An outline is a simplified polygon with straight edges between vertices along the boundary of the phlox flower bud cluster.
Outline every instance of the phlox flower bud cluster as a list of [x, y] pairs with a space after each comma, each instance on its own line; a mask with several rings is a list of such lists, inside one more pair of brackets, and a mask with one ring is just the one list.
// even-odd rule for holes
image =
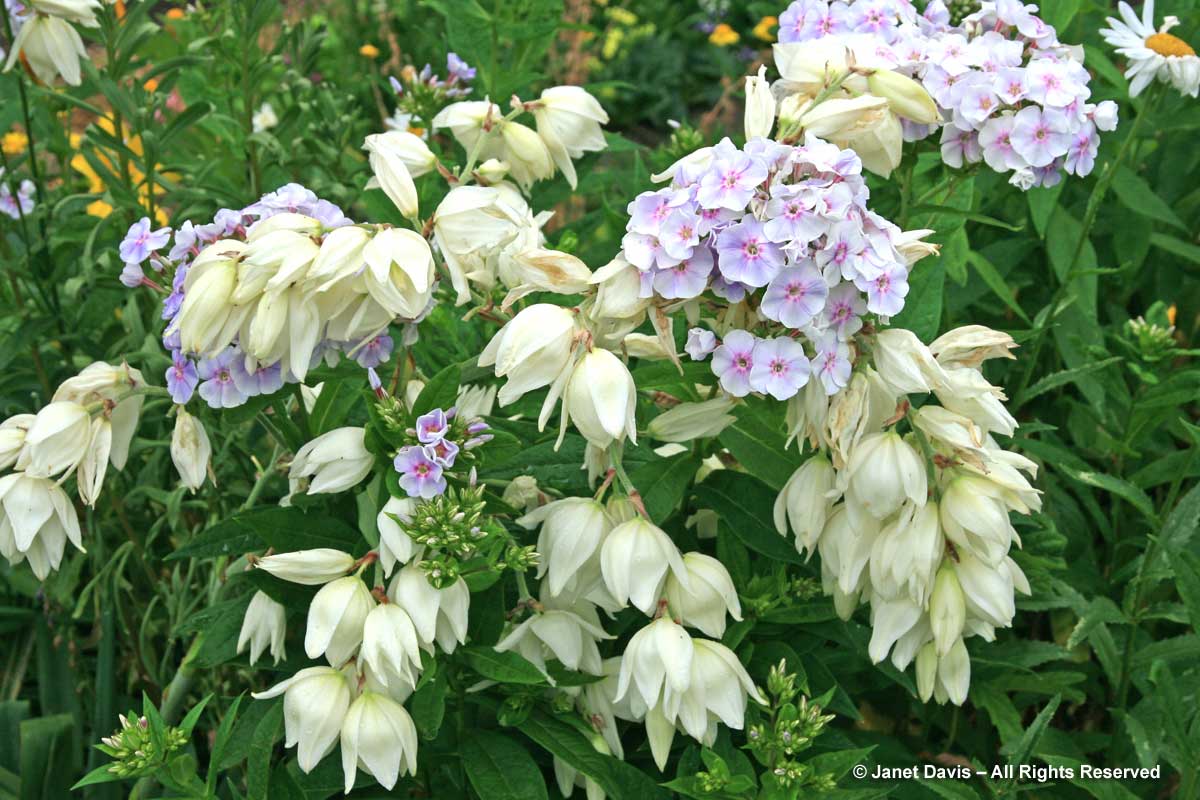
[[820, 555], [823, 587], [844, 619], [862, 602], [870, 606], [872, 630], [869, 654], [876, 663], [889, 655], [899, 670], [916, 661], [920, 696], [961, 704], [967, 696], [971, 666], [963, 640], [975, 635], [993, 641], [996, 629], [1010, 626], [1015, 612], [1015, 592], [1030, 593], [1029, 583], [1009, 551], [1021, 542], [1009, 516], [1040, 510], [1040, 493], [1029, 484], [1037, 469], [1033, 462], [1001, 447], [994, 437], [1012, 435], [1017, 423], [1005, 409], [1003, 391], [984, 380], [979, 367], [986, 358], [1011, 357], [1012, 338], [978, 325], [952, 330], [927, 346], [905, 329], [887, 329], [863, 339], [864, 350], [848, 387], [831, 399], [811, 390], [789, 402], [791, 434], [807, 441], [815, 451], [788, 481], [774, 505], [775, 523], [781, 534], [792, 531], [799, 551]]
[[124, 468], [145, 397], [137, 391], [146, 385], [140, 372], [125, 364], [115, 366], [96, 361], [58, 387], [49, 403], [34, 414], [18, 414], [0, 422], [0, 472], [9, 472], [0, 479], [0, 552], [13, 566], [27, 561], [39, 581], [59, 567], [68, 541], [80, 551], [84, 551], [75, 503], [62, 485], [73, 475], [80, 500], [92, 507], [99, 497], [109, 465], [119, 470]]
[[[941, 119], [932, 125], [906, 120], [902, 129], [908, 140], [924, 139], [939, 129], [942, 160], [953, 168], [983, 162], [1021, 188], [1056, 185], [1064, 173], [1083, 176], [1092, 172], [1101, 132], [1116, 128], [1117, 110], [1113, 102], [1088, 103], [1091, 92], [1080, 49], [1059, 43], [1055, 29], [1035, 14], [1036, 8], [1014, 0], [981, 2], [980, 9], [954, 26], [943, 0], [932, 0], [919, 15], [910, 2], [882, 3], [865, 0], [796, 0], [780, 16], [780, 42], [776, 47], [777, 63], [786, 64], [814, 45], [843, 47], [857, 65], [897, 72], [918, 80], [941, 109]], [[779, 66], [785, 80], [789, 70]]]

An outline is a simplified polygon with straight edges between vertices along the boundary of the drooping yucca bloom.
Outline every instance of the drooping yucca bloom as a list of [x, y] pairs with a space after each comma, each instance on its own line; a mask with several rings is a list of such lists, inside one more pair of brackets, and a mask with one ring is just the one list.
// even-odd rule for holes
[[51, 85], [59, 74], [67, 84], [78, 86], [81, 82], [80, 60], [87, 55], [82, 39], [72, 24], [88, 27], [99, 27], [95, 14], [102, 8], [99, 0], [24, 0], [25, 15], [16, 20], [16, 35], [4, 69], [11, 69], [22, 54], [37, 78], [44, 83]]

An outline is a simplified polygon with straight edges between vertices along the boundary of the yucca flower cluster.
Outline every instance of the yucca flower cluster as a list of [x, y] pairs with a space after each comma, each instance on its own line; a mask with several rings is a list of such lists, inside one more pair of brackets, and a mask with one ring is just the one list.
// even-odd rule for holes
[[970, 679], [970, 663], [963, 639], [977, 635], [991, 642], [997, 629], [1010, 626], [1015, 612], [1015, 591], [1030, 594], [1029, 583], [1008, 551], [1020, 541], [1008, 513], [1028, 514], [1041, 509], [1040, 493], [1028, 481], [1037, 474], [1035, 463], [1000, 446], [994, 436], [1011, 436], [1018, 425], [1003, 405], [1004, 393], [982, 376], [981, 362], [996, 357], [1010, 358], [1015, 344], [1010, 336], [978, 325], [950, 330], [927, 346], [904, 329], [882, 329], [856, 337], [854, 374], [846, 390], [831, 398], [811, 389], [789, 402], [790, 434], [808, 445], [814, 452], [792, 476], [775, 502], [775, 523], [782, 535], [791, 529], [799, 551], [820, 554], [824, 592], [833, 596], [838, 614], [847, 620], [861, 602], [870, 605], [872, 632], [869, 654], [876, 663], [890, 654], [898, 670], [915, 661], [921, 698], [964, 703]]
[[35, 414], [19, 414], [0, 422], [0, 471], [13, 470], [0, 478], [0, 553], [13, 565], [27, 561], [36, 577], [42, 580], [59, 567], [68, 541], [80, 551], [84, 551], [76, 507], [63, 485], [74, 476], [77, 495], [87, 506], [94, 506], [100, 494], [109, 464], [119, 470], [124, 467], [140, 416], [146, 388], [141, 372], [125, 364], [116, 366], [97, 361], [60, 385], [49, 403]]
[[[780, 17], [780, 43], [775, 46], [776, 65], [782, 77], [780, 92], [864, 70], [891, 71], [918, 79], [939, 106], [941, 119], [923, 120], [900, 112], [902, 125], [891, 131], [894, 157], [886, 163], [893, 167], [899, 160], [899, 133], [907, 140], [922, 139], [940, 129], [942, 161], [953, 167], [983, 162], [1022, 189], [1056, 185], [1064, 173], [1082, 176], [1091, 173], [1099, 144], [1099, 132], [1113, 130], [1118, 122], [1115, 102], [1088, 103], [1090, 79], [1078, 49], [1060, 43], [1053, 27], [1036, 15], [1036, 7], [1013, 0], [987, 0], [955, 26], [942, 0], [932, 0], [919, 15], [911, 3], [831, 0], [795, 0]], [[863, 98], [882, 93], [864, 88]], [[870, 100], [856, 99], [866, 107]]]

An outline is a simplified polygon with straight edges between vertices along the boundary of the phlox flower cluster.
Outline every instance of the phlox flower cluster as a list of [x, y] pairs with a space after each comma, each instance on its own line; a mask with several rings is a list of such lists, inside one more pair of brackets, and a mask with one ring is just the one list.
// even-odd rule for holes
[[964, 703], [970, 682], [970, 662], [963, 640], [975, 635], [993, 641], [996, 629], [1010, 626], [1015, 612], [1015, 592], [1030, 593], [1030, 585], [1009, 552], [1020, 541], [1008, 513], [1028, 514], [1041, 508], [1040, 494], [1028, 481], [1037, 474], [1034, 462], [1002, 448], [994, 437], [1011, 435], [1018, 425], [1003, 406], [1004, 394], [982, 376], [980, 364], [991, 357], [1010, 357], [1011, 337], [976, 325], [952, 330], [926, 347], [909, 331], [891, 328], [863, 338], [849, 387], [831, 399], [811, 389], [789, 402], [791, 434], [807, 442], [814, 452], [793, 474], [778, 497], [773, 514], [781, 535], [792, 529], [799, 551], [820, 554], [823, 588], [846, 620], [861, 602], [870, 605], [872, 633], [868, 654], [877, 663], [889, 655], [899, 670], [915, 662], [921, 698]]
[[943, 122], [929, 127], [904, 121], [905, 139], [923, 139], [939, 128], [942, 160], [953, 168], [983, 162], [1021, 188], [1056, 185], [1063, 173], [1084, 176], [1092, 172], [1101, 132], [1116, 128], [1117, 106], [1110, 101], [1090, 103], [1089, 77], [1078, 49], [1059, 43], [1055, 29], [1035, 14], [1037, 7], [1014, 0], [986, 0], [977, 11], [953, 26], [943, 0], [932, 0], [920, 14], [906, 0], [795, 0], [780, 17], [780, 44], [776, 46], [776, 57], [817, 42], [843, 44], [860, 66], [893, 70], [919, 80], [941, 109]]
[[27, 561], [36, 578], [42, 580], [59, 567], [68, 541], [80, 551], [84, 550], [75, 502], [62, 485], [73, 475], [80, 500], [94, 507], [110, 464], [119, 471], [125, 465], [144, 399], [138, 391], [146, 387], [140, 371], [126, 365], [114, 366], [97, 361], [58, 387], [49, 403], [35, 414], [18, 414], [0, 422], [0, 472], [8, 472], [0, 478], [0, 552], [12, 566]]
[[487, 423], [478, 418], [461, 423], [457, 409], [453, 407], [447, 410], [438, 408], [418, 417], [413, 428], [407, 434], [416, 441], [401, 447], [393, 461], [393, 466], [399, 474], [399, 487], [411, 498], [428, 499], [445, 493], [448, 484], [442, 472], [454, 467], [461, 452], [472, 450], [492, 439]]
[[713, 353], [712, 367], [726, 393], [740, 398], [755, 390], [783, 400], [793, 396], [815, 375], [829, 395], [844, 387], [850, 373], [846, 341], [860, 329], [868, 313], [883, 321], [901, 311], [908, 288], [909, 262], [903, 250], [919, 234], [908, 234], [867, 207], [869, 192], [863, 178], [861, 160], [854, 154], [809, 135], [800, 147], [757, 138], [739, 150], [728, 140], [698, 151], [671, 167], [671, 186], [639, 195], [628, 207], [630, 217], [623, 243], [623, 257], [640, 271], [641, 296], [685, 301], [709, 292], [732, 303], [754, 303], [768, 337], [757, 337], [743, 330], [730, 331], [719, 346], [711, 333], [695, 330], [686, 349], [697, 360]]
[[[176, 229], [153, 229], [147, 217], [133, 224], [119, 246], [123, 283], [130, 287], [149, 286], [163, 291], [162, 318], [168, 323], [162, 341], [173, 357], [165, 381], [174, 401], [184, 405], [197, 393], [211, 408], [237, 407], [252, 396], [274, 393], [286, 383], [301, 382], [308, 370], [323, 360], [333, 363], [345, 353], [367, 369], [388, 361], [395, 344], [386, 329], [394, 318], [413, 323], [404, 334], [410, 343], [433, 295], [432, 255], [423, 238], [413, 232], [354, 225], [338, 207], [297, 184], [288, 184], [240, 210], [221, 209], [211, 222], [199, 225], [186, 221]], [[170, 280], [169, 291], [157, 282]]]

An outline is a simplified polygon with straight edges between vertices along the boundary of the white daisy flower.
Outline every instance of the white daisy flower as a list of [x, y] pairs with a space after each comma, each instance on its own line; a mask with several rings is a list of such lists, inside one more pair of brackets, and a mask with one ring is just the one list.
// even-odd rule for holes
[[1129, 61], [1125, 75], [1130, 81], [1130, 96], [1138, 96], [1155, 78], [1163, 82], [1169, 82], [1181, 93], [1195, 97], [1200, 93], [1200, 59], [1193, 48], [1181, 39], [1167, 32], [1180, 22], [1175, 16], [1168, 16], [1156, 31], [1154, 27], [1154, 0], [1145, 0], [1140, 20], [1126, 2], [1119, 3], [1120, 20], [1108, 18], [1109, 28], [1101, 30], [1102, 37]]

